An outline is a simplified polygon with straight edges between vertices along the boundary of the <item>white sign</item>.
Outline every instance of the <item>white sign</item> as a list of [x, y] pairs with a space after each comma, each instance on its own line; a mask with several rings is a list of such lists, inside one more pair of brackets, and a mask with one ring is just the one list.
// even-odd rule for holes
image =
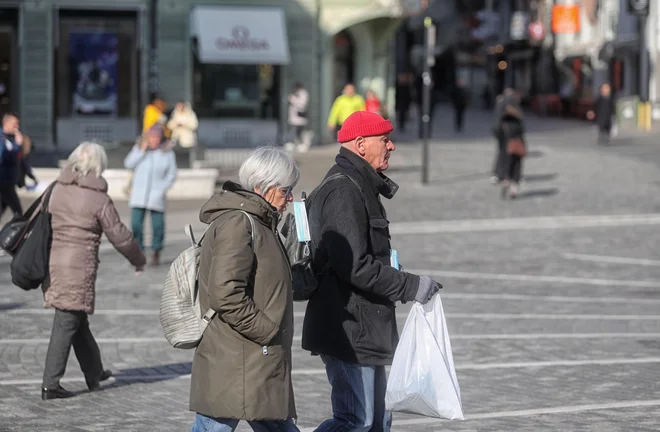
[[290, 59], [284, 14], [280, 8], [272, 7], [229, 7], [199, 6], [194, 8], [191, 15], [193, 32], [198, 42], [198, 55], [201, 63], [232, 64], [288, 64]]

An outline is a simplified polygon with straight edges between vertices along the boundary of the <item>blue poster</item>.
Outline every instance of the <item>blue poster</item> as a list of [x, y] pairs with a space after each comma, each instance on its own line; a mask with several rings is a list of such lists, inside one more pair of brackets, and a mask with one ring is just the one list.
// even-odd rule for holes
[[117, 73], [119, 52], [118, 47], [118, 38], [115, 33], [97, 32], [89, 32], [85, 33], [69, 33], [69, 67], [73, 96], [73, 112], [79, 114], [117, 114]]

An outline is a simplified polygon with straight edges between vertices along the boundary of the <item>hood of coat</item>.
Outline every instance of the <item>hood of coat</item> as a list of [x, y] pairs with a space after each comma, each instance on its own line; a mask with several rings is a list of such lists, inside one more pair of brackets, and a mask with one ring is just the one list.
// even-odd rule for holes
[[74, 171], [70, 166], [63, 168], [57, 180], [59, 183], [67, 185], [77, 185], [81, 187], [107, 193], [108, 189], [108, 185], [106, 181], [103, 177], [97, 177], [94, 173], [90, 173], [83, 175], [79, 172]]
[[275, 230], [279, 221], [279, 216], [275, 208], [268, 203], [265, 199], [256, 193], [245, 190], [239, 185], [231, 181], [227, 181], [222, 185], [222, 190], [211, 197], [202, 207], [200, 211], [200, 221], [207, 224], [211, 223], [220, 216], [229, 211], [241, 210], [249, 213], [259, 219], [265, 224]]

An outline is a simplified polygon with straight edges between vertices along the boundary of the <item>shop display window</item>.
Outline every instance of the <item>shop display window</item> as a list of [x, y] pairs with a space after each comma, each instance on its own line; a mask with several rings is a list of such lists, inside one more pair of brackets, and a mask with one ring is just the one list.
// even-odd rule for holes
[[60, 117], [83, 116], [99, 116], [138, 117], [139, 92], [138, 55], [136, 47], [136, 13], [110, 12], [60, 11], [58, 24], [59, 36], [55, 54], [55, 71], [56, 115]]
[[232, 64], [206, 64], [199, 62], [195, 55], [193, 77], [193, 103], [198, 116], [202, 118], [244, 118], [268, 120], [273, 119], [279, 119], [279, 108], [280, 100], [279, 79], [280, 67], [276, 65]]

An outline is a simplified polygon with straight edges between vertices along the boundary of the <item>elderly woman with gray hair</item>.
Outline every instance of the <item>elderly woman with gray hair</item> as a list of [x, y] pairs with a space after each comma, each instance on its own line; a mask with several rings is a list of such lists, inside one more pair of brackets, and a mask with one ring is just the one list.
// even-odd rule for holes
[[75, 395], [60, 386], [60, 380], [64, 374], [72, 345], [85, 377], [86, 383], [90, 391], [99, 388], [100, 382], [109, 378], [113, 374], [108, 370], [104, 370], [98, 346], [89, 328], [88, 315], [94, 314], [95, 300], [95, 285], [99, 261], [99, 247], [102, 234], [105, 233], [109, 241], [135, 268], [137, 272], [141, 272], [146, 262], [138, 244], [127, 227], [123, 225], [113, 202], [107, 194], [108, 186], [102, 175], [107, 166], [107, 156], [103, 147], [94, 143], [84, 142], [73, 151], [53, 187], [49, 203], [49, 211], [51, 215], [52, 239], [49, 267], [49, 275], [42, 285], [46, 307], [55, 309], [54, 321], [47, 353], [43, 378], [42, 399], [68, 398]]
[[209, 199], [200, 210], [200, 220], [209, 225], [202, 243], [199, 277], [201, 310], [218, 312], [211, 320], [195, 353], [192, 367], [190, 410], [197, 413], [192, 432], [208, 431], [222, 432], [235, 430], [240, 420], [247, 420], [254, 431], [298, 431], [293, 420], [296, 416], [291, 376], [291, 350], [293, 338], [293, 297], [290, 265], [277, 229], [282, 214], [292, 200], [292, 191], [299, 178], [299, 171], [294, 161], [282, 149], [267, 147], [255, 150], [239, 169], [240, 184], [226, 181], [221, 191]]

